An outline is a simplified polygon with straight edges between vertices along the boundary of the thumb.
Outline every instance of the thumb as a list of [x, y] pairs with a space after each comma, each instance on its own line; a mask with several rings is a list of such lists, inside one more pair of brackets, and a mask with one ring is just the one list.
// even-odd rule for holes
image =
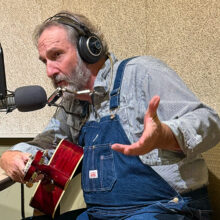
[[153, 118], [156, 114], [158, 106], [159, 106], [160, 101], [160, 97], [159, 96], [155, 96], [150, 100], [149, 104], [148, 109], [146, 113], [146, 116]]
[[29, 159], [30, 159], [31, 155], [30, 153], [22, 153], [21, 157], [25, 164]]

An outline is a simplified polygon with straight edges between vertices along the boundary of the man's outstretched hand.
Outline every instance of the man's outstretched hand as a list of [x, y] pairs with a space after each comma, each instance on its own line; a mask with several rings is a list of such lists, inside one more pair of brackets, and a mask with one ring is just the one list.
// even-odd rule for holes
[[126, 155], [142, 155], [147, 153], [153, 150], [153, 149], [160, 148], [170, 150], [180, 150], [179, 146], [170, 128], [159, 120], [157, 116], [157, 110], [160, 102], [160, 98], [159, 96], [155, 96], [150, 100], [144, 119], [144, 129], [142, 135], [138, 141], [130, 145], [117, 144], [117, 143], [111, 146], [113, 150], [120, 152]]

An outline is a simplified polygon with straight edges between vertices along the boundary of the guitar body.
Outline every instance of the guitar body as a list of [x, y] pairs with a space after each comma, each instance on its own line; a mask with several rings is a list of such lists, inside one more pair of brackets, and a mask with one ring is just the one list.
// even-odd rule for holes
[[35, 193], [30, 202], [30, 206], [50, 216], [54, 217], [55, 212], [68, 185], [70, 181], [73, 177], [83, 157], [83, 151], [82, 147], [76, 145], [65, 140], [62, 140], [59, 144], [57, 148], [49, 162], [47, 166], [41, 163], [42, 152], [37, 153], [28, 170], [26, 174], [25, 179], [30, 179], [34, 172], [44, 174], [45, 177], [38, 183]]

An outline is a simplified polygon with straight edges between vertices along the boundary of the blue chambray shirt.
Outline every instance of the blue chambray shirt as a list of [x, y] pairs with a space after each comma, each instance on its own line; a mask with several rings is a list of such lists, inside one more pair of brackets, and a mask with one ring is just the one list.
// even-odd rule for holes
[[[150, 56], [142, 56], [132, 59], [126, 66], [120, 94], [120, 107], [114, 111], [119, 115], [123, 127], [131, 143], [136, 142], [140, 137], [144, 128], [144, 117], [149, 102], [154, 95], [159, 95], [161, 100], [157, 113], [160, 120], [170, 127], [178, 142], [183, 152], [178, 152], [156, 149], [140, 157], [143, 163], [148, 164], [176, 190], [181, 193], [196, 189], [208, 184], [208, 171], [204, 160], [201, 154], [216, 145], [220, 140], [220, 120], [216, 112], [199, 101], [197, 97], [190, 91], [174, 71], [161, 61]], [[81, 127], [84, 122], [82, 115], [84, 108], [82, 103], [78, 100], [74, 100], [70, 102], [63, 100], [63, 104], [66, 109], [74, 113], [74, 115], [68, 115], [62, 109], [58, 109], [44, 131], [33, 140], [27, 143], [20, 143], [12, 147], [11, 150], [18, 150], [35, 154], [38, 149], [49, 149], [49, 158], [61, 139], [65, 138], [76, 143]], [[107, 59], [102, 69], [99, 71], [94, 84], [94, 89], [100, 93], [93, 96], [93, 105], [90, 105], [90, 112], [88, 120], [93, 120], [97, 121], [102, 117], [110, 114], [109, 109], [109, 93], [112, 89], [117, 68], [120, 62], [111, 54], [111, 59]]]

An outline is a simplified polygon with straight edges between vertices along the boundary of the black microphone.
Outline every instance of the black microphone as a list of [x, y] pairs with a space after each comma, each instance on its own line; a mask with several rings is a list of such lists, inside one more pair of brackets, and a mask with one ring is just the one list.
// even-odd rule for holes
[[4, 111], [9, 112], [13, 111], [16, 107], [20, 112], [25, 112], [37, 110], [43, 108], [47, 103], [47, 96], [45, 90], [40, 86], [35, 85], [33, 86], [26, 86], [17, 88], [15, 91], [10, 94], [6, 95], [5, 99], [0, 99], [0, 110], [4, 108]]
[[4, 99], [5, 98], [7, 94], [7, 90], [6, 81], [5, 72], [4, 61], [3, 50], [1, 46], [1, 43], [0, 45], [0, 99]]

